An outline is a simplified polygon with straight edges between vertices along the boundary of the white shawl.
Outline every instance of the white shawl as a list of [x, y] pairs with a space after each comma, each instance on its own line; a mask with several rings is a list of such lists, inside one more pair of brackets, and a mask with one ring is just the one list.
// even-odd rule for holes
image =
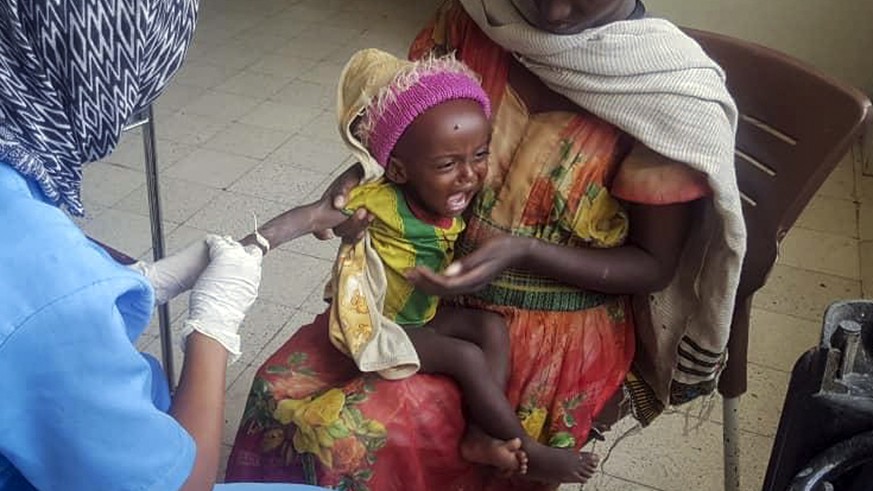
[[694, 227], [681, 258], [674, 281], [663, 291], [651, 296], [648, 305], [654, 332], [640, 335], [649, 338], [647, 349], [659, 365], [672, 359], [672, 371], [648, 381], [664, 404], [668, 402], [671, 380], [687, 386], [713, 382], [723, 364], [746, 241], [741, 205], [734, 168], [734, 149], [737, 109], [725, 86], [725, 73], [696, 43], [667, 20], [650, 18], [615, 22], [573, 35], [554, 35], [534, 28], [526, 22], [509, 0], [461, 0], [465, 9], [487, 36], [507, 50], [551, 89], [631, 135], [653, 151], [705, 173], [714, 194], [702, 224]]

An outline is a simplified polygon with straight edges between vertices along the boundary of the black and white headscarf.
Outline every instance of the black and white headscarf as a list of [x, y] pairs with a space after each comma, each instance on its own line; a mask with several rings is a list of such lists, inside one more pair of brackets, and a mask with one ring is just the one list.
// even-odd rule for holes
[[105, 157], [115, 148], [124, 125], [158, 96], [180, 66], [193, 33], [199, 0], [0, 0], [0, 162], [8, 163], [24, 175], [38, 183], [47, 198], [77, 215], [84, 213], [80, 198], [82, 164]]

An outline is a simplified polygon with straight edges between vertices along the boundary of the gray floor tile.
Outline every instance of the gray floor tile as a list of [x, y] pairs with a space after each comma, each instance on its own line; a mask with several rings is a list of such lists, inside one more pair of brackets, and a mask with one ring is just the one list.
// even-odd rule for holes
[[291, 137], [287, 131], [273, 130], [241, 123], [234, 123], [203, 144], [203, 147], [211, 150], [248, 157], [260, 160], [265, 158]]
[[820, 321], [813, 321], [792, 316], [753, 308], [751, 319], [749, 349], [749, 360], [759, 365], [790, 372], [796, 361], [804, 352], [818, 344], [822, 325]]
[[271, 99], [296, 106], [317, 109], [323, 111], [335, 111], [336, 103], [336, 81], [329, 84], [322, 84], [301, 80], [295, 80], [271, 95]]
[[254, 229], [254, 219], [252, 213], [256, 213], [260, 224], [287, 210], [288, 205], [243, 194], [227, 191], [221, 191], [203, 208], [184, 224], [214, 233], [242, 238]]
[[286, 244], [282, 246], [282, 248], [296, 253], [310, 256], [329, 261], [333, 261], [337, 255], [337, 251], [340, 245], [340, 240], [336, 238], [331, 240], [320, 240], [311, 235], [306, 235]]
[[[146, 216], [110, 208], [104, 211], [82, 227], [85, 233], [93, 238], [134, 258], [138, 258], [151, 248], [151, 232], [149, 220]], [[165, 222], [164, 229], [170, 233], [178, 224]]]
[[344, 45], [351, 42], [364, 33], [366, 29], [365, 24], [360, 24], [356, 26], [338, 26], [327, 24], [323, 21], [318, 24], [310, 28], [299, 33], [296, 37], [296, 39], [309, 41], [314, 40], [321, 40], [328, 43], [338, 45]]
[[250, 112], [240, 119], [240, 122], [255, 126], [287, 132], [289, 135], [296, 132], [320, 115], [320, 110], [311, 108], [298, 106], [271, 100], [263, 102], [257, 106]]
[[301, 58], [316, 61], [320, 61], [324, 59], [343, 44], [330, 42], [322, 42], [315, 38], [310, 37], [300, 38], [296, 37], [275, 52], [275, 55], [282, 57]]
[[[183, 223], [207, 204], [220, 190], [201, 184], [176, 178], [168, 178], [160, 180], [160, 192], [162, 216], [167, 220], [178, 223]], [[145, 216], [149, 216], [149, 205], [145, 184], [127, 196], [117, 204], [115, 208]]]
[[286, 15], [295, 19], [305, 22], [311, 26], [322, 21], [330, 17], [331, 13], [305, 5], [295, 5], [286, 11]]
[[324, 313], [329, 308], [329, 303], [324, 300], [324, 288], [330, 279], [330, 271], [329, 269], [319, 283], [320, 286], [315, 288], [300, 306], [299, 309], [304, 312], [312, 316], [318, 315]]
[[81, 229], [86, 230], [93, 221], [109, 207], [107, 207], [96, 204], [84, 203], [84, 216], [76, 216], [68, 215], [77, 226]]
[[230, 190], [292, 205], [303, 204], [306, 197], [315, 190], [324, 188], [326, 178], [324, 174], [287, 165], [282, 163], [268, 161], [260, 164], [233, 185]]
[[214, 89], [217, 91], [224, 92], [250, 97], [261, 98], [268, 97], [274, 94], [288, 83], [287, 78], [258, 72], [246, 70], [236, 74]]
[[260, 103], [262, 99], [215, 91], [206, 91], [203, 95], [184, 106], [183, 110], [188, 113], [209, 117], [220, 120], [231, 121], [238, 119], [249, 112]]
[[582, 490], [587, 491], [663, 491], [642, 484], [626, 480], [607, 474], [603, 472], [599, 472], [587, 483], [583, 486], [568, 484], [560, 486], [558, 491], [578, 491]]
[[[613, 449], [609, 459], [604, 463], [603, 468], [606, 473], [636, 483], [662, 490], [715, 490], [723, 488], [722, 460], [720, 451], [722, 444], [722, 427], [718, 424], [686, 417], [680, 414], [668, 414], [660, 417], [650, 426], [618, 443]], [[773, 440], [769, 438], [747, 433], [741, 433], [741, 489], [760, 489]], [[613, 439], [599, 451], [603, 456]]]
[[[317, 83], [326, 86], [335, 86], [345, 65], [344, 61], [342, 63], [327, 61], [321, 61], [307, 71], [300, 75], [299, 79], [305, 81]], [[323, 55], [322, 58], [328, 54], [332, 53], [336, 49], [333, 49]]]
[[189, 60], [174, 77], [174, 82], [186, 85], [194, 86], [206, 89], [212, 88], [221, 84], [241, 70], [225, 66], [217, 65], [197, 60]]
[[215, 65], [225, 67], [231, 70], [239, 70], [247, 67], [260, 60], [266, 54], [261, 51], [252, 49], [246, 46], [236, 44], [231, 42], [217, 46], [207, 51], [200, 59], [201, 61]]
[[855, 238], [796, 227], [789, 234], [782, 243], [778, 263], [818, 272], [856, 280], [860, 280], [858, 240]]
[[95, 204], [110, 207], [118, 202], [137, 188], [143, 185], [145, 181], [144, 172], [138, 172], [116, 164], [100, 162], [94, 162], [83, 167], [83, 175], [82, 198], [86, 205]]
[[259, 299], [252, 307], [239, 331], [241, 339], [242, 355], [237, 363], [241, 365], [247, 365], [253, 362], [256, 356], [266, 344], [270, 342], [282, 329], [297, 311], [293, 308], [283, 305], [271, 302], [265, 299]]
[[216, 188], [224, 188], [230, 186], [258, 164], [258, 160], [217, 151], [201, 148], [184, 158], [168, 170], [165, 175], [197, 183]]
[[343, 144], [339, 134], [337, 117], [334, 111], [324, 111], [307, 125], [300, 129], [299, 133], [303, 136], [320, 138], [325, 140], [332, 141], [334, 146], [342, 146]]
[[181, 111], [155, 124], [158, 138], [175, 141], [186, 145], [195, 146], [199, 145], [210, 139], [227, 126], [229, 121], [199, 115]]
[[[144, 144], [141, 134], [125, 135], [121, 142], [114, 152], [105, 158], [105, 161], [124, 166], [142, 174], [145, 168], [145, 155]], [[155, 143], [157, 152], [158, 171], [165, 170], [195, 150], [196, 146], [165, 139], [158, 139]], [[160, 127], [164, 121], [164, 118], [156, 117], [155, 122], [156, 127]]]
[[285, 79], [289, 82], [299, 77], [313, 68], [318, 62], [311, 59], [280, 52], [284, 49], [284, 46], [275, 52], [265, 56], [247, 68], [247, 71], [258, 73], [262, 73]]
[[848, 198], [844, 199], [831, 198], [824, 196], [818, 196], [813, 199], [798, 219], [796, 226], [845, 237], [858, 238], [859, 227], [858, 220], [858, 205]]
[[[784, 401], [790, 374], [786, 372], [752, 364], [748, 365], [748, 392], [740, 398], [740, 428], [744, 431], [768, 437], [775, 436]], [[720, 395], [716, 407], [710, 414], [710, 420], [721, 424], [723, 418]]]
[[323, 287], [322, 281], [331, 266], [330, 262], [282, 250], [278, 250], [273, 252], [265, 258], [260, 294], [262, 298], [291, 307], [296, 308], [303, 304], [315, 289]]
[[299, 135], [295, 135], [284, 144], [266, 158], [266, 162], [284, 164], [301, 169], [306, 169], [327, 175], [335, 173], [339, 169], [345, 169], [350, 158], [350, 153], [343, 144], [338, 142], [338, 138], [325, 138]]
[[858, 298], [861, 294], [860, 282], [858, 281], [777, 264], [773, 269], [764, 288], [754, 296], [754, 306], [765, 310], [798, 317], [816, 322], [820, 322], [828, 305], [839, 299]]
[[165, 117], [179, 111], [185, 105], [197, 99], [203, 95], [207, 89], [194, 85], [186, 85], [175, 80], [161, 95], [154, 103], [155, 109], [161, 116]]

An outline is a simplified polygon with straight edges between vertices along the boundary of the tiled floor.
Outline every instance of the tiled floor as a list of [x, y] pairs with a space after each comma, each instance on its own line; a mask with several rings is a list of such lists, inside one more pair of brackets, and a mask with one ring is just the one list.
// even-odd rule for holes
[[[155, 106], [166, 234], [171, 251], [209, 231], [240, 236], [252, 229], [252, 211], [263, 219], [317, 196], [337, 171], [348, 165], [348, 155], [339, 142], [333, 122], [334, 88], [342, 62], [357, 48], [378, 47], [403, 55], [410, 39], [432, 11], [436, 1], [374, 0], [203, 0], [200, 24], [185, 66]], [[742, 400], [743, 490], [760, 488], [791, 366], [799, 354], [816, 342], [823, 310], [833, 300], [873, 294], [873, 178], [860, 177], [858, 166], [849, 155], [829, 179], [782, 246], [782, 255], [765, 289], [756, 296], [751, 346], [750, 391]], [[716, 490], [721, 480], [721, 433], [719, 400], [711, 400], [712, 411], [703, 403], [662, 417], [644, 431], [630, 435], [616, 446], [598, 478], [585, 489], [616, 490]], [[261, 295], [243, 329], [243, 358], [229, 370], [225, 444], [231, 443], [255, 366], [323, 308], [319, 296], [337, 244], [306, 238], [281, 248], [267, 258]], [[134, 255], [148, 257], [151, 249], [140, 134], [127, 133], [115, 154], [86, 168], [85, 197], [89, 216], [78, 221], [89, 234]], [[152, 328], [140, 342], [143, 350], [159, 353], [156, 330]], [[172, 303], [172, 316], [178, 320], [185, 312], [186, 298]], [[629, 422], [609, 434], [612, 441], [630, 427]]]

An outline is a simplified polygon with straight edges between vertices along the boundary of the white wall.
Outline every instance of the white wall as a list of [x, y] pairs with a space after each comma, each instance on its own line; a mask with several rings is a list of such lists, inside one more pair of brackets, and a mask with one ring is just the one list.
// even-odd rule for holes
[[756, 42], [784, 52], [803, 60], [842, 80], [873, 94], [873, 0], [644, 0], [651, 14], [669, 19], [678, 24], [723, 33]]

